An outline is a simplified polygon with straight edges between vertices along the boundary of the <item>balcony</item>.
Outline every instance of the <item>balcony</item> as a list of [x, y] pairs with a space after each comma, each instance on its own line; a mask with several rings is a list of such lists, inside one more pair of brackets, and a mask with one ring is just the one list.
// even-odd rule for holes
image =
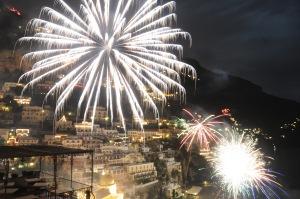
[[[73, 149], [55, 146], [45, 146], [33, 145], [31, 146], [0, 146], [0, 198], [11, 199], [36, 199], [40, 198], [47, 199], [77, 199], [84, 194], [86, 199], [90, 199], [92, 197], [93, 185], [93, 151], [89, 150]], [[80, 155], [83, 154], [89, 154], [91, 157], [91, 175], [89, 179], [90, 183], [74, 181], [73, 177], [73, 156]], [[65, 171], [69, 173], [68, 177], [60, 176], [58, 167], [61, 165], [59, 160], [64, 159], [70, 155], [70, 168]], [[21, 160], [21, 162], [27, 158], [33, 160], [39, 164], [31, 163], [25, 165], [35, 165], [34, 170], [26, 170], [23, 163], [16, 167], [15, 165], [16, 161]]]

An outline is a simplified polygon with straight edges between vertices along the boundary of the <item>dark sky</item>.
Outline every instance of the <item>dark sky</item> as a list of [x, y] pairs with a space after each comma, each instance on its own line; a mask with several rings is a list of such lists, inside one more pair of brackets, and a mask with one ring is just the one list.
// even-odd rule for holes
[[[300, 102], [300, 0], [189, 0], [177, 0], [178, 25], [193, 35], [193, 47], [185, 51], [185, 55], [191, 57], [195, 58], [204, 66], [211, 69], [225, 73], [233, 74], [251, 81], [256, 84], [262, 86], [265, 91], [274, 95], [295, 100]], [[14, 5], [20, 8], [28, 15], [37, 16], [42, 5], [51, 5], [53, 0], [0, 0], [8, 5]], [[75, 3], [79, 0], [71, 0]]]

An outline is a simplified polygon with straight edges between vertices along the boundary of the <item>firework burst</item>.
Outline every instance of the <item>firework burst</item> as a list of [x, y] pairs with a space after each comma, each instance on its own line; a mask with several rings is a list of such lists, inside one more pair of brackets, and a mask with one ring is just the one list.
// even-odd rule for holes
[[214, 142], [218, 141], [221, 135], [217, 129], [217, 125], [220, 125], [224, 123], [218, 120], [221, 118], [227, 115], [221, 115], [217, 116], [211, 115], [205, 118], [200, 115], [194, 115], [190, 112], [184, 109], [182, 110], [191, 118], [191, 122], [187, 122], [187, 128], [178, 136], [183, 136], [182, 140], [181, 141], [181, 147], [186, 146], [188, 151], [189, 150], [190, 150], [193, 143], [197, 143], [201, 146], [200, 147], [205, 149], [209, 149], [209, 143]]
[[241, 198], [247, 198], [252, 195], [255, 199], [255, 193], [262, 193], [267, 198], [280, 198], [273, 189], [274, 187], [278, 187], [282, 186], [276, 181], [276, 176], [274, 172], [272, 172], [266, 168], [266, 164], [264, 160], [266, 158], [260, 150], [256, 148], [256, 142], [252, 138], [239, 135], [236, 133], [231, 133], [230, 138], [223, 138], [217, 146], [214, 152], [214, 156], [212, 162], [216, 177], [219, 178], [225, 189], [234, 199]]
[[172, 28], [176, 20], [175, 7], [174, 1], [163, 4], [159, 4], [157, 0], [121, 0], [117, 1], [103, 0], [82, 0], [79, 13], [75, 11], [62, 0], [55, 0], [58, 11], [48, 7], [41, 9], [40, 18], [31, 20], [27, 27], [27, 36], [19, 40], [20, 45], [24, 43], [30, 46], [30, 52], [24, 55], [21, 63], [33, 63], [32, 70], [24, 74], [21, 79], [30, 77], [30, 82], [26, 85], [25, 89], [34, 85], [48, 78], [54, 78], [59, 75], [64, 75], [50, 90], [46, 96], [54, 95], [58, 96], [56, 111], [56, 116], [62, 112], [67, 100], [71, 95], [76, 85], [85, 85], [78, 102], [78, 113], [83, 107], [84, 113], [84, 120], [86, 120], [89, 108], [93, 108], [93, 119], [95, 115], [96, 107], [104, 94], [107, 108], [112, 122], [116, 111], [119, 120], [125, 126], [123, 105], [122, 98], [127, 99], [132, 115], [141, 127], [143, 122], [143, 107], [152, 109], [156, 118], [158, 115], [158, 108], [155, 99], [159, 99], [161, 107], [166, 103], [166, 93], [178, 92], [182, 101], [185, 99], [185, 89], [181, 86], [180, 75], [185, 74], [195, 79], [196, 73], [193, 67], [180, 61], [183, 49], [181, 45], [174, 43], [178, 39], [187, 39], [191, 41], [190, 34], [179, 29]]

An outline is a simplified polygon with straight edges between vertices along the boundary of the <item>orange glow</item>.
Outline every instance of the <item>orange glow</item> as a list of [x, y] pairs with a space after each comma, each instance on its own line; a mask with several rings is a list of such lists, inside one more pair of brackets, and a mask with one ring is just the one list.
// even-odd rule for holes
[[17, 9], [15, 7], [11, 7], [7, 9], [9, 9], [9, 11], [10, 11], [18, 16], [21, 16], [21, 12]]

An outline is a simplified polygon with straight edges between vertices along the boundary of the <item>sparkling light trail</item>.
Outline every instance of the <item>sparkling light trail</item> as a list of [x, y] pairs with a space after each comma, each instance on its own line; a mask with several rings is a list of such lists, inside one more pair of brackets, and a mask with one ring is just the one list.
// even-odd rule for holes
[[183, 53], [183, 47], [176, 43], [176, 39], [187, 39], [191, 42], [190, 34], [177, 28], [173, 28], [176, 21], [175, 2], [172, 1], [161, 5], [157, 0], [121, 0], [117, 1], [103, 0], [82, 0], [79, 13], [75, 11], [62, 0], [57, 0], [56, 5], [60, 12], [46, 6], [41, 10], [40, 17], [32, 20], [27, 27], [27, 36], [20, 39], [18, 44], [24, 44], [31, 49], [22, 59], [23, 64], [33, 63], [32, 69], [21, 77], [21, 80], [28, 77], [31, 79], [24, 89], [28, 88], [46, 79], [54, 78], [58, 75], [64, 75], [49, 91], [46, 98], [54, 94], [58, 97], [55, 113], [56, 118], [62, 111], [67, 99], [71, 96], [76, 85], [83, 83], [84, 87], [78, 102], [78, 113], [83, 107], [84, 113], [84, 120], [86, 122], [89, 108], [93, 108], [93, 118], [95, 118], [95, 111], [104, 92], [107, 109], [109, 113], [109, 117], [113, 122], [116, 111], [118, 120], [125, 126], [123, 99], [126, 98], [134, 119], [141, 127], [144, 119], [143, 108], [151, 108], [156, 119], [159, 115], [159, 111], [153, 97], [161, 99], [160, 106], [164, 106], [166, 102], [165, 94], [179, 92], [180, 101], [185, 101], [185, 90], [181, 84], [180, 74], [188, 75], [196, 80], [196, 73], [193, 67], [180, 61]]
[[229, 138], [224, 137], [216, 147], [212, 161], [213, 167], [215, 172], [215, 176], [219, 179], [223, 187], [229, 195], [236, 199], [239, 198], [247, 198], [251, 197], [255, 198], [256, 194], [262, 193], [267, 198], [279, 198], [279, 195], [274, 190], [275, 187], [280, 189], [281, 185], [276, 180], [275, 172], [270, 171], [266, 166], [265, 159], [266, 158], [260, 150], [256, 148], [256, 142], [251, 138], [232, 132]]
[[190, 112], [184, 109], [183, 110], [184, 112], [188, 114], [192, 121], [187, 123], [187, 129], [182, 132], [179, 136], [183, 136], [182, 140], [181, 141], [181, 147], [186, 146], [188, 151], [189, 150], [190, 150], [193, 143], [195, 143], [199, 144], [200, 148], [208, 149], [210, 148], [209, 146], [211, 142], [217, 142], [222, 135], [219, 132], [216, 127], [219, 125], [223, 124], [223, 122], [218, 120], [222, 117], [227, 116], [225, 115], [221, 115], [217, 116], [211, 115], [205, 118], [203, 116], [199, 115], [194, 115]]

